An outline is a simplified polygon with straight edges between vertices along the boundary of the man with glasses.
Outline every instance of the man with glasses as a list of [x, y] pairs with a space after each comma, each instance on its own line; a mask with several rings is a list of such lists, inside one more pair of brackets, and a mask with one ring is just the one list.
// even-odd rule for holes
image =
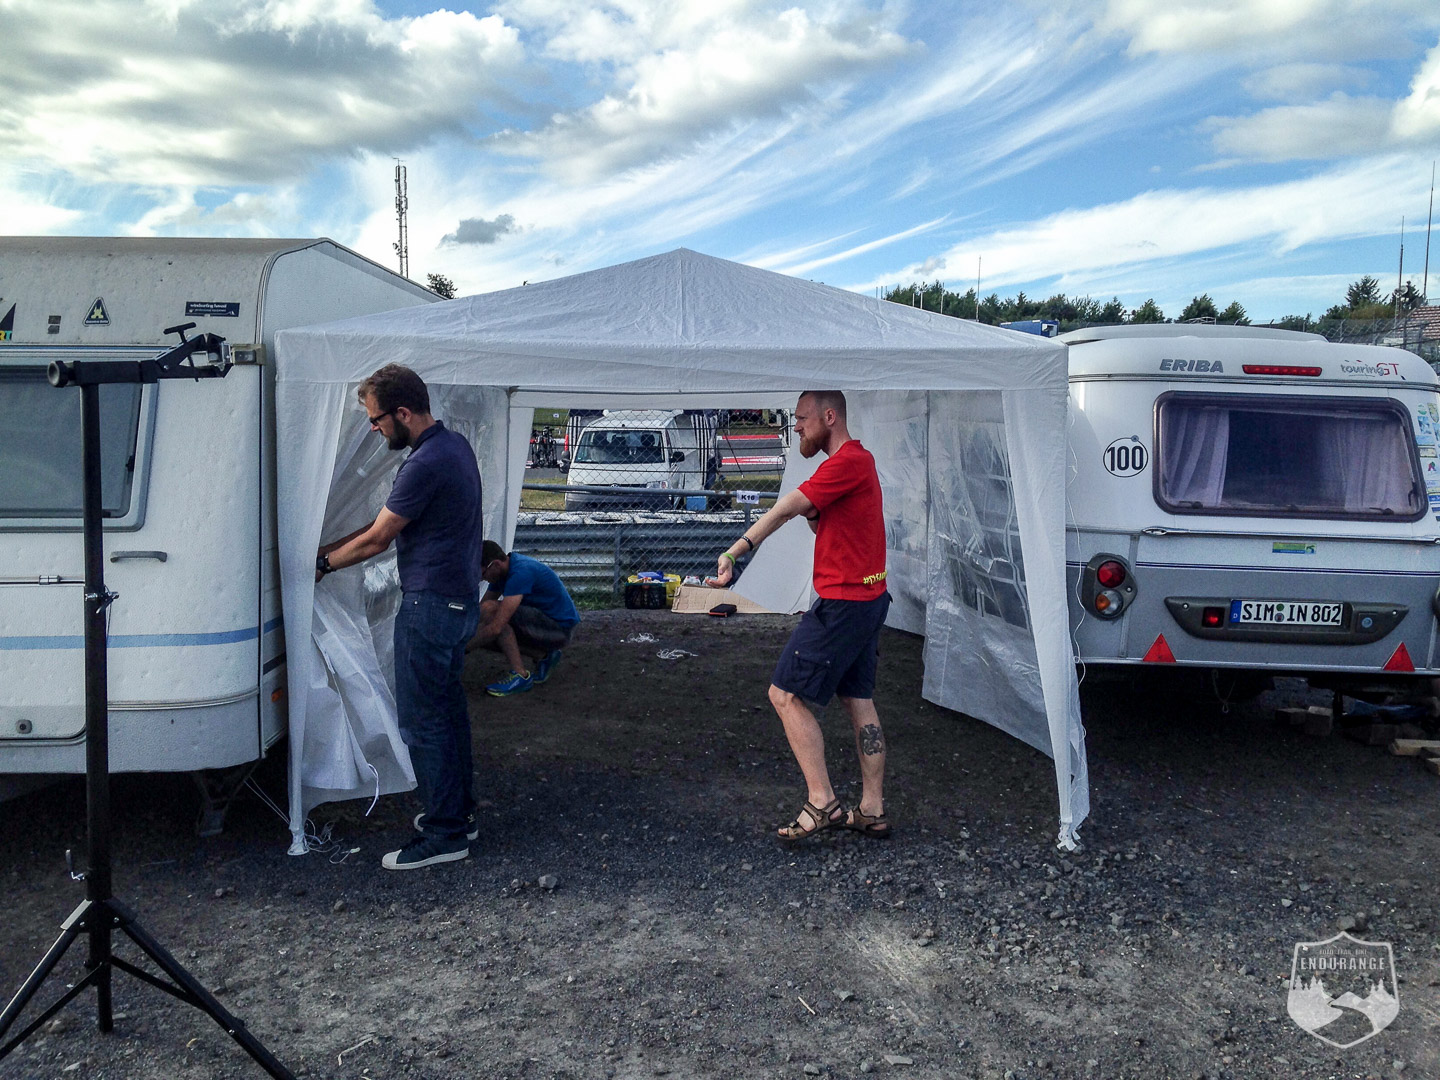
[[[581, 618], [563, 582], [552, 569], [540, 561], [517, 552], [507, 554], [497, 542], [486, 540], [483, 545], [483, 577], [490, 587], [482, 603], [482, 623], [467, 649], [485, 648], [500, 652], [511, 666], [510, 675], [486, 687], [487, 692], [500, 698], [523, 692], [549, 679]], [[533, 668], [526, 664], [527, 657], [536, 661]]]
[[465, 647], [478, 626], [482, 560], [481, 477], [470, 443], [432, 417], [427, 386], [414, 371], [393, 363], [381, 368], [361, 384], [357, 393], [370, 422], [394, 450], [411, 449], [395, 477], [389, 497], [374, 523], [320, 549], [316, 567], [317, 582], [326, 574], [373, 558], [395, 543], [402, 596], [394, 627], [395, 692], [400, 733], [409, 749], [423, 812], [414, 819], [419, 836], [381, 859], [385, 869], [405, 870], [465, 859], [478, 832], [475, 816], [471, 732], [466, 697], [461, 681]]

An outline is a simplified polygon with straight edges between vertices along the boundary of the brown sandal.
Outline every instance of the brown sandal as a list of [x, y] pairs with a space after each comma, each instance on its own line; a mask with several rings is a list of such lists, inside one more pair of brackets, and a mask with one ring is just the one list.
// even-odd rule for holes
[[879, 814], [873, 815], [864, 814], [858, 807], [848, 811], [841, 823], [845, 828], [859, 832], [868, 837], [880, 839], [888, 839], [891, 835], [891, 827], [883, 810]]
[[[837, 796], [827, 807], [817, 808], [807, 800], [791, 822], [778, 830], [778, 838], [784, 841], [791, 842], [804, 839], [831, 828], [845, 824], [848, 819], [844, 808]], [[801, 825], [801, 815], [806, 815], [814, 825], [811, 829]]]

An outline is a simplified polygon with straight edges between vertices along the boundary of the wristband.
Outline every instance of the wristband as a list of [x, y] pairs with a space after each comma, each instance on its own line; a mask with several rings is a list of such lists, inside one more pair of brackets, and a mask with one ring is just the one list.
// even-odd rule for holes
[[732, 567], [736, 562], [736, 558], [729, 551], [721, 552], [721, 558], [728, 558], [732, 563]]
[[332, 572], [333, 568], [330, 563], [328, 552], [327, 554], [318, 555], [316, 561], [316, 571], [322, 575]]
[[749, 547], [750, 551], [754, 551], [757, 545], [755, 543], [748, 535], [744, 534], [738, 539], [745, 541]]

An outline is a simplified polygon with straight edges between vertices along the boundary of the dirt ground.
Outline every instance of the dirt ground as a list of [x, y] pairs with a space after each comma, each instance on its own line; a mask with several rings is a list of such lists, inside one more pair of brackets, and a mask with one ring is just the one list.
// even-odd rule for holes
[[[1336, 736], [1313, 739], [1271, 720], [1277, 702], [1322, 701], [1294, 683], [1228, 713], [1177, 687], [1140, 696], [1089, 683], [1084, 688], [1093, 806], [1080, 853], [1057, 854], [1053, 767], [1047, 758], [988, 726], [920, 699], [920, 640], [886, 632], [877, 701], [889, 740], [888, 806], [897, 834], [889, 843], [836, 832], [787, 849], [769, 835], [800, 803], [804, 791], [764, 692], [790, 618], [592, 612], [550, 684], [511, 700], [484, 696], [494, 661], [475, 656], [469, 669], [483, 833], [470, 860], [414, 873], [384, 872], [379, 857], [408, 838], [412, 796], [320, 808], [341, 842], [335, 855], [288, 856], [285, 825], [252, 796], [235, 805], [223, 836], [195, 837], [196, 796], [187, 777], [119, 777], [114, 791], [116, 894], [298, 1076], [333, 1078], [850, 1077], [1393, 1077], [1440, 1076], [1440, 913], [1436, 894], [1440, 779], [1407, 759]], [[265, 1075], [204, 1015], [122, 974], [116, 974], [116, 1032], [99, 1035], [89, 992], [0, 1064], [0, 1078], [239, 1078]], [[65, 873], [64, 848], [84, 849], [83, 785], [73, 779], [0, 806], [0, 993], [17, 986], [83, 893]], [[1342, 1052], [1303, 1032], [1285, 1013], [1293, 945], [1330, 936], [1360, 912], [1369, 938], [1392, 942], [1399, 979], [1399, 1018], [1372, 1039]], [[854, 751], [843, 712], [832, 706], [824, 720], [841, 797], [856, 797]], [[284, 769], [266, 764], [258, 781], [281, 800]], [[60, 968], [73, 980], [85, 955], [78, 945]], [[662, 661], [661, 648], [697, 654]]]

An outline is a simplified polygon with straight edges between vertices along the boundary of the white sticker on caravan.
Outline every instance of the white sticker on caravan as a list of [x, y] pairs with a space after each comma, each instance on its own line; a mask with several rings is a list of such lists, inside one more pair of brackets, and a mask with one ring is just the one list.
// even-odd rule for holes
[[1148, 464], [1148, 451], [1137, 435], [1131, 435], [1113, 441], [1104, 451], [1102, 459], [1105, 468], [1113, 475], [1123, 477], [1135, 476], [1144, 472]]

